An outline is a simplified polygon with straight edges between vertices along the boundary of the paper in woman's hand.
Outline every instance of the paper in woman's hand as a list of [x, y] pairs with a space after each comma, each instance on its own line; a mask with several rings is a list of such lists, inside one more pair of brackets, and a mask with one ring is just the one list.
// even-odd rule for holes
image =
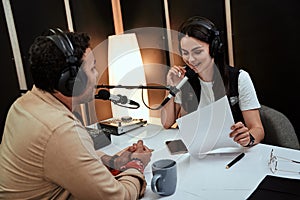
[[230, 108], [227, 96], [224, 97], [215, 102], [208, 105], [178, 119], [177, 120], [178, 125], [180, 134], [191, 155], [198, 158], [203, 158], [206, 154], [215, 153], [230, 153], [242, 151], [242, 147], [240, 145], [233, 141], [233, 139], [228, 136], [231, 131], [230, 127], [234, 124], [233, 117]]

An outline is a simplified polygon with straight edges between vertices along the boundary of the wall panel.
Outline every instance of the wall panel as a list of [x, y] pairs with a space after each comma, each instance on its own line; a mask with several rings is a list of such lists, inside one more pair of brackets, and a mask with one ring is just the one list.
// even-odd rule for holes
[[[184, 0], [186, 1], [178, 0], [169, 0], [169, 5], [170, 19], [171, 29], [177, 31], [181, 23], [182, 23], [188, 18], [194, 16], [201, 16], [205, 17], [209, 19], [213, 22], [220, 32], [223, 42], [227, 46], [226, 24], [225, 9], [225, 5], [224, 0]], [[176, 62], [182, 65], [181, 59], [177, 57]], [[178, 49], [178, 44], [177, 40], [173, 47]], [[175, 40], [177, 38], [174, 38], [174, 42]]]
[[1, 68], [0, 79], [0, 84], [2, 88], [0, 102], [0, 141], [1, 143], [6, 116], [10, 106], [16, 98], [20, 96], [20, 90], [15, 66], [14, 61], [13, 54], [10, 42], [9, 35], [6, 22], [4, 13], [3, 4], [1, 4], [0, 9], [0, 51], [1, 52], [0, 57], [0, 64]]
[[300, 80], [296, 71], [299, 66], [299, 56], [298, 47], [300, 44], [300, 28], [300, 11], [299, 13], [300, 3], [296, 0], [283, 1], [275, 0], [269, 0], [261, 1], [257, 0], [247, 1], [231, 0], [233, 38], [235, 65], [241, 66], [248, 70], [251, 74], [257, 90], [259, 97], [261, 103], [283, 112], [292, 122], [300, 139], [300, 126], [298, 122], [300, 110], [297, 98], [297, 91], [299, 90]]
[[33, 42], [35, 37], [41, 34], [41, 33], [49, 28], [58, 27], [63, 30], [67, 30], [67, 22], [66, 20], [64, 2], [61, 0], [49, 0], [45, 1], [33, 0], [27, 0], [25, 1], [11, 1], [11, 5], [15, 23], [21, 53], [24, 67], [28, 89], [30, 89], [32, 85], [32, 80], [30, 74], [28, 62], [28, 51], [30, 46]]
[[[74, 30], [80, 32], [87, 32], [91, 37], [91, 45], [93, 49], [96, 59], [97, 68], [99, 72], [99, 84], [108, 84], [108, 73], [107, 68], [108, 64], [107, 57], [107, 42], [108, 36], [114, 34], [114, 28], [112, 11], [111, 0], [103, 0], [99, 1], [95, 0], [87, 0], [85, 1], [76, 0], [70, 1], [71, 11], [73, 20]], [[89, 103], [89, 114], [91, 119], [91, 123], [112, 117], [111, 108], [111, 102], [102, 100], [96, 100]]]
[[[143, 61], [147, 84], [150, 85], [165, 85], [165, 78], [166, 72], [169, 67], [168, 52], [166, 51], [168, 47], [165, 26], [165, 17], [163, 1], [159, 0], [144, 1], [138, 0], [121, 0], [121, 6], [124, 29], [124, 32], [132, 33], [136, 33], [140, 48]], [[165, 90], [148, 90], [149, 104], [148, 106], [155, 108], [162, 102], [165, 95]], [[150, 110], [150, 116], [155, 117], [160, 117], [160, 110]]]

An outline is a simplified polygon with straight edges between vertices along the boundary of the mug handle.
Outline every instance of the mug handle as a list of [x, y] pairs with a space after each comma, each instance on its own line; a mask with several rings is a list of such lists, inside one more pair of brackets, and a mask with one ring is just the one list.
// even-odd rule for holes
[[161, 174], [155, 174], [152, 179], [151, 182], [151, 187], [152, 191], [156, 193], [161, 195], [164, 194], [163, 192], [159, 192], [157, 189], [156, 185], [158, 180], [159, 180], [160, 177], [161, 179]]

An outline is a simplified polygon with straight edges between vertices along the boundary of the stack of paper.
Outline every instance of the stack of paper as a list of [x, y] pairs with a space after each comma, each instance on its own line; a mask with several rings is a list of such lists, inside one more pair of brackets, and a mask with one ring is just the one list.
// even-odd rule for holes
[[207, 154], [218, 153], [230, 153], [239, 152], [243, 151], [243, 147], [232, 140], [234, 139], [229, 137], [229, 133], [232, 132], [230, 128], [234, 123], [233, 117], [230, 108], [227, 96], [224, 97], [215, 102], [212, 103], [189, 114], [177, 119], [178, 127], [179, 125], [180, 134], [191, 155], [198, 158], [204, 158]]

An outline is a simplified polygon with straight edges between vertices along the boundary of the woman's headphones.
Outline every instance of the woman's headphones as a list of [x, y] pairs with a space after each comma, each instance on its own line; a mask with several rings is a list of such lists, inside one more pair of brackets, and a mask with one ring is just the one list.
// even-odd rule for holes
[[45, 36], [49, 39], [52, 40], [65, 56], [67, 65], [62, 71], [59, 78], [57, 85], [57, 90], [61, 92], [63, 95], [68, 96], [78, 96], [82, 94], [86, 87], [87, 82], [87, 78], [85, 73], [84, 73], [82, 69], [80, 71], [80, 66], [76, 66], [81, 62], [78, 62], [78, 58], [74, 55], [74, 49], [72, 44], [70, 40], [67, 36], [61, 29], [58, 28], [54, 29], [49, 29], [49, 31], [52, 35]]
[[206, 34], [208, 33], [210, 38], [209, 50], [210, 54], [211, 57], [215, 57], [218, 53], [223, 53], [224, 51], [224, 46], [222, 42], [220, 37], [220, 33], [214, 25], [214, 24], [207, 19], [203, 17], [199, 17], [198, 16], [191, 18], [192, 24], [201, 26], [206, 29], [207, 29], [207, 33]]

